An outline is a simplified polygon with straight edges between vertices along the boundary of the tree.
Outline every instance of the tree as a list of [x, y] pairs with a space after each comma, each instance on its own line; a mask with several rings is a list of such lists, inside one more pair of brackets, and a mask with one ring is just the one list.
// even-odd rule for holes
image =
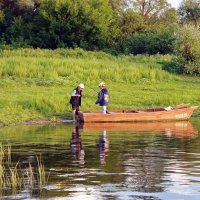
[[39, 1], [37, 0], [0, 0], [0, 8], [4, 15], [4, 19], [2, 23], [0, 24], [1, 36], [8, 44], [15, 44], [19, 43], [19, 46], [26, 46], [31, 44], [32, 35], [32, 31], [31, 29], [32, 25], [32, 21], [35, 14], [35, 10], [39, 5]]
[[108, 0], [84, 0], [86, 1], [78, 0], [61, 0], [57, 1], [53, 0], [41, 0], [41, 5], [38, 10], [39, 14], [34, 21], [34, 31], [36, 34], [36, 40], [33, 45], [45, 48], [71, 47], [79, 47], [91, 50], [104, 48], [108, 43], [111, 36], [115, 34], [113, 28], [113, 13], [111, 8], [108, 4]]
[[[141, 27], [145, 27], [147, 26], [154, 27], [160, 24], [161, 23], [167, 25], [171, 24], [172, 23], [174, 24], [176, 21], [176, 12], [174, 8], [171, 8], [169, 3], [165, 0], [128, 0], [129, 2], [130, 8], [131, 6], [133, 10], [140, 15], [142, 19], [141, 22]], [[169, 18], [166, 17], [170, 17], [166, 14], [168, 13], [171, 12], [171, 17]], [[165, 22], [166, 18], [168, 20]], [[173, 16], [172, 14], [173, 12]]]
[[[120, 51], [128, 53], [138, 54], [145, 53], [152, 54], [159, 53], [163, 54], [168, 53], [172, 53], [174, 45], [173, 44], [175, 40], [174, 33], [177, 27], [177, 11], [168, 4], [166, 0], [126, 0], [124, 4], [119, 5], [114, 8], [121, 12], [118, 12], [118, 17], [119, 27], [121, 31], [121, 40], [119, 43], [119, 47]], [[121, 10], [122, 5], [124, 6]], [[123, 0], [119, 2], [124, 2]]]
[[0, 0], [0, 9], [6, 12], [11, 12], [13, 17], [22, 16], [24, 13], [33, 11], [38, 7], [40, 3], [38, 2], [41, 0]]
[[135, 12], [132, 8], [129, 7], [128, 2], [127, 0], [109, 0], [109, 4], [110, 4], [114, 13], [116, 20], [116, 24], [121, 32], [121, 34], [120, 39], [121, 37], [123, 38], [135, 32], [140, 30], [140, 24], [141, 18], [139, 14]]
[[183, 23], [190, 23], [194, 24], [198, 29], [200, 25], [200, 1], [198, 0], [183, 0], [179, 8], [178, 7], [178, 12], [180, 16], [180, 22]]
[[120, 20], [120, 28], [123, 34], [128, 35], [132, 34], [138, 31], [142, 30], [141, 23], [142, 18], [141, 17], [138, 13], [136, 13], [131, 9], [127, 9], [122, 15], [122, 16]]
[[117, 33], [113, 11], [107, 0], [84, 0], [86, 1], [78, 0], [0, 0], [0, 23], [1, 39], [3, 37], [8, 44], [18, 43], [28, 45], [35, 47], [55, 49], [61, 47], [79, 47], [91, 50], [99, 49], [103, 49], [113, 44], [114, 39]]
[[109, 3], [112, 9], [115, 13], [117, 16], [121, 16], [121, 13], [123, 13], [125, 9], [126, 9], [128, 5], [127, 6], [127, 1], [125, 0], [109, 0]]
[[111, 4], [114, 11], [118, 20], [118, 25], [121, 30], [123, 37], [129, 36], [136, 32], [141, 31], [151, 30], [156, 28], [169, 26], [173, 27], [177, 25], [177, 13], [175, 9], [170, 6], [170, 4], [168, 4], [166, 0], [109, 0], [110, 4]]

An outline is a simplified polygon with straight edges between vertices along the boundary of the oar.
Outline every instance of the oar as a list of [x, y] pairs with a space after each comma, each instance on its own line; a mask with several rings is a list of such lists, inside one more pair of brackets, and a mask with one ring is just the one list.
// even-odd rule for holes
[[190, 105], [188, 104], [180, 104], [174, 107], [173, 108], [173, 109], [177, 109], [185, 107], [188, 107]]

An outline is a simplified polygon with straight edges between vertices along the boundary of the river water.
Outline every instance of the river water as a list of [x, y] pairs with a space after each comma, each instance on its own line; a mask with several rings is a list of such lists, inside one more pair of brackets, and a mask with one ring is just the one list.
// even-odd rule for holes
[[71, 124], [47, 125], [26, 125], [6, 127], [0, 128], [0, 143], [4, 144], [9, 143], [12, 147], [12, 158], [13, 162], [27, 163], [32, 163], [36, 162], [36, 156], [40, 156], [45, 167], [45, 171], [48, 176], [47, 184], [43, 188], [34, 190], [28, 189], [20, 189], [15, 194], [3, 193], [1, 199], [55, 199], [94, 200], [98, 199], [125, 200], [157, 200], [161, 199], [170, 200], [200, 200], [200, 137], [198, 133], [200, 130], [200, 119], [196, 118], [189, 122], [151, 123], [128, 123], [95, 124], [75, 125]]

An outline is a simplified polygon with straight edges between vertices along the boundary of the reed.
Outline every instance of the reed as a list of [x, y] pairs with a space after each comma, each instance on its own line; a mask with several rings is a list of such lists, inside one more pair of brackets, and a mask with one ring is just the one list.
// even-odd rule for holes
[[2, 191], [5, 187], [6, 189], [6, 183], [5, 172], [5, 168], [0, 162], [0, 191]]
[[38, 169], [37, 167], [38, 171], [38, 183], [40, 188], [41, 188], [45, 186], [47, 182], [46, 177], [45, 168], [41, 161], [41, 156], [40, 159], [37, 157], [37, 161], [38, 167], [37, 165]]
[[18, 188], [20, 189], [22, 185], [22, 179], [18, 171], [18, 167], [19, 163], [18, 163], [13, 167], [9, 167], [10, 174], [9, 179], [10, 177], [10, 185], [7, 186], [10, 187], [11, 187], [14, 193], [15, 193]]
[[36, 181], [34, 173], [34, 170], [30, 162], [29, 165], [28, 169], [27, 169], [25, 174], [26, 176], [27, 181], [27, 185], [24, 185], [30, 189], [33, 189], [35, 187]]
[[36, 188], [41, 190], [47, 183], [47, 179], [44, 165], [42, 164], [41, 157], [39, 160], [37, 156], [37, 163], [35, 167], [34, 168], [30, 162], [28, 168], [23, 169], [20, 165], [21, 165], [20, 162], [15, 163], [17, 164], [12, 163], [10, 158], [11, 156], [11, 145], [9, 144], [5, 145], [1, 144], [0, 147], [1, 152], [0, 173], [0, 192], [1, 194], [3, 190], [4, 191], [11, 189], [12, 190], [12, 194], [16, 194], [17, 190], [24, 189], [28, 189], [32, 190]]
[[0, 142], [0, 162], [2, 165], [4, 158], [4, 147]]

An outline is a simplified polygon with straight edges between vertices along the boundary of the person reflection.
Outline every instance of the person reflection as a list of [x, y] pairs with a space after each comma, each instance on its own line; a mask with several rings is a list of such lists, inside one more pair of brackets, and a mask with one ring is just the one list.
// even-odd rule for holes
[[73, 159], [77, 160], [80, 164], [84, 164], [85, 160], [84, 162], [85, 152], [82, 146], [81, 136], [79, 130], [79, 128], [77, 124], [74, 124], [73, 126], [72, 137], [70, 143], [70, 148], [71, 154]]
[[99, 159], [101, 164], [105, 164], [106, 162], [105, 160], [106, 152], [108, 152], [109, 148], [109, 142], [107, 136], [106, 130], [103, 130], [101, 135], [98, 141], [97, 140], [97, 145], [99, 153]]

